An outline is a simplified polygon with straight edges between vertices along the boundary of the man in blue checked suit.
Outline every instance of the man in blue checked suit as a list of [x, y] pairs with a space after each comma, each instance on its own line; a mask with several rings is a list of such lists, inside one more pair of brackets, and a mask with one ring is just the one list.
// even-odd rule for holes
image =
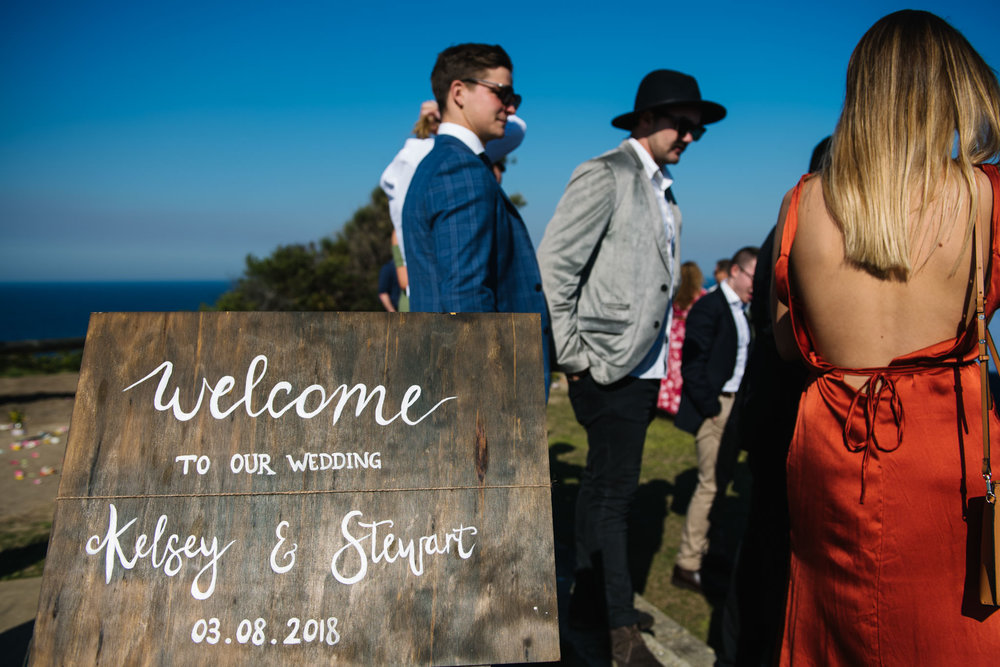
[[518, 213], [497, 182], [483, 148], [488, 141], [502, 137], [508, 116], [515, 112], [521, 97], [513, 92], [511, 59], [499, 45], [461, 44], [440, 52], [431, 75], [432, 88], [443, 117], [433, 149], [420, 163], [412, 179], [403, 206], [403, 231], [409, 275], [411, 312], [503, 312], [540, 313], [546, 394], [549, 382], [549, 320], [533, 244]]

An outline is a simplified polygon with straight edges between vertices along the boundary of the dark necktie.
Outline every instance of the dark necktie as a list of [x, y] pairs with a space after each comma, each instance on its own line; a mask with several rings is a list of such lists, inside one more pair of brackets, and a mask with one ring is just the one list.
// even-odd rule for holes
[[482, 162], [486, 165], [487, 168], [492, 170], [492, 163], [490, 159], [485, 152], [483, 152], [478, 154], [478, 156]]

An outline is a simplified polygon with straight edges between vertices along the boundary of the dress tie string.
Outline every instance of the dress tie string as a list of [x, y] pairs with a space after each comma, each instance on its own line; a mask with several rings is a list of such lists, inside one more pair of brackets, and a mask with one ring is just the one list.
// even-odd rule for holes
[[[904, 418], [902, 404], [896, 392], [895, 383], [889, 375], [880, 372], [872, 374], [861, 388], [857, 390], [848, 410], [843, 433], [845, 447], [852, 452], [864, 451], [861, 469], [861, 491], [859, 502], [863, 504], [865, 492], [865, 475], [872, 447], [884, 452], [896, 451], [902, 442]], [[896, 444], [891, 447], [883, 447], [879, 442], [876, 430], [878, 411], [884, 397], [887, 401], [896, 427]], [[865, 422], [865, 435], [863, 439], [855, 441], [851, 440], [851, 427], [863, 395], [867, 398], [863, 411]]]

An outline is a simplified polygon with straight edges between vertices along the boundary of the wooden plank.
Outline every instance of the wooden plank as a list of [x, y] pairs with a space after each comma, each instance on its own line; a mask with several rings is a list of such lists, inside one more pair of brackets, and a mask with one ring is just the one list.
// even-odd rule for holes
[[35, 629], [32, 664], [204, 664], [310, 664], [331, 659], [345, 664], [472, 664], [558, 660], [559, 654], [539, 323], [532, 315], [334, 314], [306, 313], [113, 313], [92, 315]]

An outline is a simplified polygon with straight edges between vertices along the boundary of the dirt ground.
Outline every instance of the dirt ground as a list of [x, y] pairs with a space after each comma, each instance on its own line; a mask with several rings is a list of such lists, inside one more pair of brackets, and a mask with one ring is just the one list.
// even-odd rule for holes
[[[37, 375], [20, 378], [0, 378], [0, 443], [3, 449], [3, 461], [0, 470], [0, 523], [6, 533], [21, 526], [52, 519], [79, 373], [61, 373], [52, 375]], [[9, 412], [15, 409], [24, 415], [24, 435], [16, 435], [10, 427]]]
[[[5, 545], [18, 544], [18, 536], [44, 534], [46, 524], [53, 516], [79, 373], [63, 373], [54, 375], [38, 375], [21, 378], [0, 378], [0, 445], [4, 459], [0, 465], [0, 537]], [[38, 577], [0, 582], [0, 656], [0, 664], [19, 664], [27, 649], [36, 612], [41, 581]], [[14, 434], [9, 413], [14, 410], [23, 414], [25, 434]]]

